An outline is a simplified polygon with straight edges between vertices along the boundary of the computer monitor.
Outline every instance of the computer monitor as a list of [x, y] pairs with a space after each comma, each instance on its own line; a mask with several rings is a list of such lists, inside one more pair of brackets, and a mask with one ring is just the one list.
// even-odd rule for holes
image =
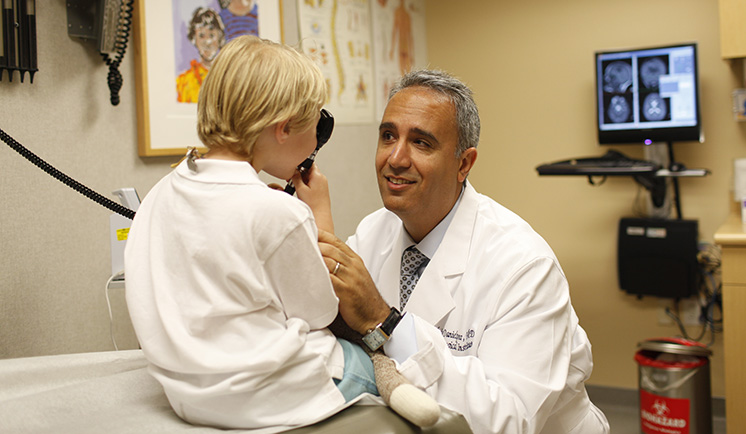
[[600, 144], [649, 144], [654, 142], [703, 141], [699, 104], [697, 62], [697, 43], [689, 43], [651, 48], [595, 52], [598, 139]]

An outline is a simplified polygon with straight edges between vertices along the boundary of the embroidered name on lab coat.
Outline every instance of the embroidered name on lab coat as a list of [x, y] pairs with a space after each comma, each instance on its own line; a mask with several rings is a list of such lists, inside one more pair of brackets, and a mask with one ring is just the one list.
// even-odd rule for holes
[[472, 348], [475, 335], [475, 331], [471, 328], [465, 333], [455, 330], [448, 330], [448, 329], [439, 327], [439, 329], [446, 342], [449, 349], [455, 351], [463, 352]]

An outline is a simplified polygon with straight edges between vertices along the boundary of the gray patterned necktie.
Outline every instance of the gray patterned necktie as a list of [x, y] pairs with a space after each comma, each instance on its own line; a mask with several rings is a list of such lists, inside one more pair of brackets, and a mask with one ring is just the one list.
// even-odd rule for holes
[[429, 262], [429, 258], [420, 252], [415, 246], [411, 246], [402, 253], [400, 280], [400, 311], [404, 312], [404, 309], [421, 273], [418, 271], [425, 267]]

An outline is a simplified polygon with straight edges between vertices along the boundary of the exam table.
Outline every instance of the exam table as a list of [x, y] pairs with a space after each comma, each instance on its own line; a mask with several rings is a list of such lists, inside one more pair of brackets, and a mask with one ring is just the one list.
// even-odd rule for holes
[[[175, 433], [206, 434], [224, 432], [245, 432], [242, 430], [225, 430], [191, 425], [183, 421], [173, 412], [161, 387], [146, 371], [147, 363], [140, 349], [122, 351], [49, 356], [0, 360], [0, 433], [66, 434]], [[407, 422], [385, 406], [356, 404], [328, 419], [314, 425], [287, 431], [292, 434], [343, 434], [354, 433], [369, 434], [409, 433], [448, 434], [471, 433], [463, 416], [445, 409], [436, 425], [426, 429], [421, 429]]]

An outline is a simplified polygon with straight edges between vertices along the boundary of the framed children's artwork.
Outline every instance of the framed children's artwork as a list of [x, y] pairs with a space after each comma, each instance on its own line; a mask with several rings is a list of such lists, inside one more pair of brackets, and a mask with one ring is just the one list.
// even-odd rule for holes
[[200, 86], [221, 47], [232, 39], [243, 34], [254, 34], [266, 39], [282, 42], [281, 11], [281, 0], [161, 0], [135, 2], [134, 32], [135, 80], [137, 102], [138, 144], [139, 156], [182, 155], [190, 147], [203, 147], [197, 135], [197, 100]]

